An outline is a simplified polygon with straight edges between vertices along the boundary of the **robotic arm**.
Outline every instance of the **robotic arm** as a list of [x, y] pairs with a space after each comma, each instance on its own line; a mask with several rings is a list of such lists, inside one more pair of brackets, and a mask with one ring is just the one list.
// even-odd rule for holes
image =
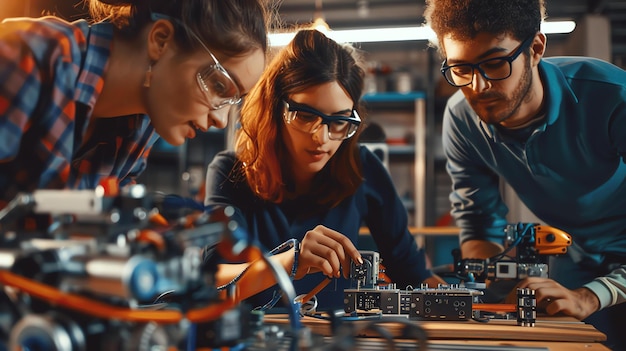
[[468, 282], [483, 282], [487, 280], [508, 279], [521, 279], [532, 276], [547, 277], [548, 273], [547, 259], [549, 255], [557, 255], [566, 253], [572, 242], [571, 235], [557, 228], [533, 223], [508, 224], [504, 231], [504, 241], [505, 251], [498, 255], [487, 259], [462, 259], [459, 250], [453, 251], [455, 274], [461, 279]]

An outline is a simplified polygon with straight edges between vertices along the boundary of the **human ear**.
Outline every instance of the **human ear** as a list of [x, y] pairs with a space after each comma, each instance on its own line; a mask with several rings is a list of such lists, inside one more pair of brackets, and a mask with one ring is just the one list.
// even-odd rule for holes
[[168, 46], [172, 44], [174, 39], [174, 25], [168, 20], [164, 19], [160, 19], [153, 23], [148, 33], [147, 40], [148, 50], [148, 54], [152, 62], [156, 62], [163, 54]]
[[536, 34], [530, 47], [531, 51], [530, 52], [532, 65], [534, 66], [537, 65], [545, 53], [546, 45], [546, 35], [540, 32]]

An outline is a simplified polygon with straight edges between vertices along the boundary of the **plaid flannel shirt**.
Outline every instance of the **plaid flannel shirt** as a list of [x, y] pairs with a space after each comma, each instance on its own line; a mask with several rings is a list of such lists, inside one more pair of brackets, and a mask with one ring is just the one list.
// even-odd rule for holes
[[91, 113], [104, 84], [103, 76], [107, 67], [114, 27], [106, 22], [90, 25], [84, 19], [70, 23], [54, 17], [44, 17], [37, 19], [20, 18], [5, 20], [0, 25], [0, 209], [20, 192], [31, 192], [36, 189], [91, 189], [96, 187], [102, 178], [117, 178], [121, 187], [130, 183], [146, 168], [146, 159], [157, 137], [147, 115], [137, 115], [91, 119]]

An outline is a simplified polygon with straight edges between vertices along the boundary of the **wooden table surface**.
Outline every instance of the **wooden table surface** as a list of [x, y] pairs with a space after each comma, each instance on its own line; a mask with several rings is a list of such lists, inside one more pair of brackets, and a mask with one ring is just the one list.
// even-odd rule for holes
[[[418, 227], [410, 226], [408, 229], [411, 234], [417, 236], [421, 235], [432, 236], [455, 236], [459, 235], [460, 231], [459, 227], [451, 226], [445, 226], [441, 227], [437, 226], [423, 227]], [[366, 227], [361, 227], [358, 234], [365, 235], [369, 235], [369, 229]]]
[[[507, 345], [515, 345], [547, 349], [551, 351], [602, 350], [610, 350], [601, 344], [607, 337], [592, 326], [568, 317], [546, 317], [538, 318], [536, 325], [532, 327], [518, 326], [516, 320], [491, 320], [486, 323], [474, 321], [413, 321], [424, 329], [428, 337], [429, 343], [438, 344], [465, 344], [502, 346]], [[319, 318], [303, 317], [301, 322], [314, 333], [325, 336], [332, 336], [330, 322]], [[355, 334], [361, 337], [380, 337], [379, 333], [365, 328], [371, 321], [352, 321], [344, 323], [353, 323]], [[386, 331], [396, 337], [401, 337], [404, 323], [397, 323], [390, 319], [386, 322], [384, 317], [380, 322]], [[288, 322], [285, 315], [265, 315], [265, 324], [283, 324]]]

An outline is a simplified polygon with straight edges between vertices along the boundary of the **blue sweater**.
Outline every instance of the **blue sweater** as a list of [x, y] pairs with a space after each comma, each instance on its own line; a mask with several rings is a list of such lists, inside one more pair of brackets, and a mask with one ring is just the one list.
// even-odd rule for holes
[[[472, 239], [501, 240], [508, 210], [500, 196], [499, 181], [500, 176], [515, 190], [523, 203], [539, 218], [547, 224], [561, 229], [571, 234], [574, 242], [590, 257], [601, 263], [606, 254], [626, 258], [626, 72], [611, 64], [592, 58], [559, 57], [543, 59], [539, 65], [540, 76], [545, 88], [546, 119], [538, 126], [534, 126], [524, 138], [516, 138], [501, 133], [495, 126], [484, 124], [473, 111], [460, 91], [449, 99], [444, 115], [443, 130], [443, 147], [448, 161], [447, 168], [453, 182], [453, 191], [450, 196], [453, 214], [461, 231], [461, 242]], [[587, 285], [599, 296], [602, 307], [623, 302], [626, 296], [626, 271], [623, 266], [605, 278], [599, 278]]]
[[[363, 146], [360, 151], [364, 180], [355, 193], [333, 208], [325, 208], [320, 211], [314, 209], [310, 198], [301, 198], [277, 204], [264, 201], [254, 195], [243, 178], [232, 176], [237, 166], [236, 157], [233, 152], [223, 152], [217, 155], [208, 167], [205, 205], [231, 205], [238, 209], [236, 217], [240, 225], [246, 228], [252, 240], [261, 244], [263, 249], [270, 250], [291, 238], [302, 240], [306, 232], [320, 224], [344, 234], [358, 247], [359, 229], [363, 223], [368, 227], [375, 242], [388, 275], [402, 289], [408, 285], [417, 286], [432, 274], [426, 267], [424, 250], [418, 248], [414, 239], [408, 230], [407, 212], [396, 192], [389, 174], [376, 156]], [[316, 295], [321, 309], [343, 309], [343, 290], [349, 287], [349, 281], [342, 277], [332, 282], [320, 293]], [[306, 294], [325, 278], [317, 272], [294, 282], [297, 294]], [[271, 299], [273, 288], [251, 298], [249, 302], [255, 307], [263, 305]]]

